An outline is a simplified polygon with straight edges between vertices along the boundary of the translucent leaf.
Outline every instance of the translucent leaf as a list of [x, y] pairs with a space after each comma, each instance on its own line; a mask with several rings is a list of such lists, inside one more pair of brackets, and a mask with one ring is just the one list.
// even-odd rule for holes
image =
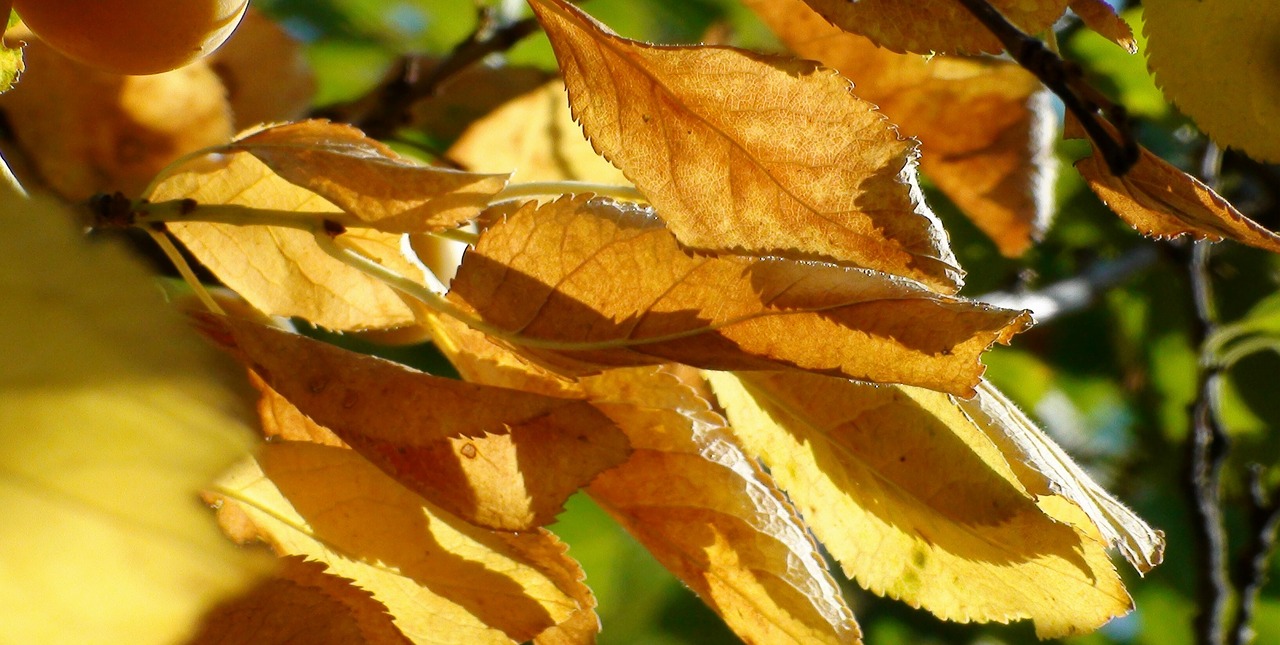
[[314, 645], [339, 645], [347, 643], [362, 643], [370, 645], [406, 645], [410, 642], [395, 627], [385, 607], [364, 590], [354, 586], [350, 580], [328, 573], [324, 564], [297, 556], [282, 557], [282, 565], [272, 578], [263, 582], [248, 592], [220, 605], [206, 615], [200, 631], [187, 645], [216, 645], [220, 644], [305, 642]]
[[7, 263], [0, 275], [0, 344], [4, 358], [0, 365], [0, 524], [0, 601], [4, 607], [4, 639], [19, 643], [171, 643], [186, 636], [204, 609], [251, 582], [266, 564], [228, 543], [218, 532], [209, 511], [199, 503], [198, 491], [251, 447], [252, 439], [246, 425], [250, 411], [236, 370], [202, 342], [164, 302], [142, 265], [113, 243], [86, 244], [73, 229], [70, 215], [49, 203], [27, 201], [10, 195], [0, 200], [0, 251]]
[[822, 62], [854, 81], [856, 95], [875, 104], [904, 134], [921, 140], [920, 169], [1009, 256], [1021, 256], [1046, 229], [1052, 214], [1052, 194], [1057, 165], [1052, 153], [1056, 122], [1046, 91], [1036, 78], [1011, 61], [940, 56], [927, 58], [912, 54], [899, 54], [876, 46], [869, 39], [834, 27], [800, 0], [750, 0], [746, 2], [796, 54]]
[[1280, 3], [1242, 0], [1219, 0], [1211, 3], [1194, 0], [1153, 0], [1143, 3], [1145, 27], [1149, 42], [1147, 53], [1149, 66], [1166, 97], [1195, 121], [1199, 127], [1222, 146], [1236, 148], [1261, 161], [1280, 163], [1280, 65]]
[[916, 183], [914, 144], [901, 139], [874, 106], [851, 95], [849, 81], [812, 63], [718, 47], [657, 47], [622, 38], [563, 0], [530, 1], [552, 42], [567, 86], [573, 112], [596, 149], [619, 168], [646, 195], [683, 244], [698, 248], [836, 261], [910, 277], [949, 294], [958, 290], [963, 277], [937, 218], [924, 205]]
[[486, 231], [461, 266], [450, 296], [472, 308], [499, 334], [566, 371], [593, 373], [603, 367], [677, 362], [713, 369], [773, 369], [791, 367], [881, 382], [904, 382], [969, 394], [982, 371], [978, 356], [995, 341], [1004, 342], [1029, 325], [1029, 316], [934, 293], [913, 282], [876, 272], [819, 263], [770, 258], [690, 255], [648, 210], [599, 199], [568, 197], [546, 205], [527, 204]]
[[225, 530], [240, 543], [263, 539], [279, 554], [303, 555], [326, 564], [331, 573], [351, 580], [388, 608], [398, 629], [415, 643], [506, 643], [527, 641], [559, 623], [576, 617], [582, 603], [581, 571], [552, 534], [539, 530], [515, 534], [494, 532], [470, 525], [428, 504], [351, 450], [303, 442], [277, 441], [265, 445], [259, 463], [248, 461], [223, 478], [208, 497], [221, 505], [219, 516]]
[[344, 350], [311, 339], [243, 321], [211, 319], [205, 321], [206, 330], [229, 346], [280, 395], [314, 422], [330, 430], [393, 478], [433, 503], [474, 524], [502, 530], [525, 530], [550, 523], [563, 507], [564, 501], [601, 471], [622, 462], [630, 452], [626, 436], [586, 402], [480, 385], [429, 375], [384, 360]]
[[[919, 54], [998, 53], [1004, 50], [998, 39], [957, 0], [917, 0], [910, 2], [895, 0], [803, 0], [832, 23], [847, 31], [866, 36], [881, 46], [897, 52], [911, 52]], [[1070, 0], [990, 0], [990, 4], [1011, 22], [1025, 32], [1034, 34], [1049, 29], [1063, 14]]]
[[1070, 0], [1070, 9], [1091, 29], [1124, 49], [1130, 54], [1137, 53], [1138, 49], [1133, 33], [1126, 21], [1116, 14], [1115, 9], [1109, 4], [1103, 0]]
[[898, 598], [949, 620], [1002, 622], [1031, 618], [1041, 639], [1088, 632], [1133, 608], [1132, 604], [1105, 551], [1103, 539], [1084, 513], [1067, 499], [1028, 491], [1005, 455], [948, 395], [917, 388], [869, 386], [839, 379], [792, 373], [711, 374], [710, 381], [744, 447], [759, 456], [799, 508], [809, 526], [851, 577], [875, 593]]

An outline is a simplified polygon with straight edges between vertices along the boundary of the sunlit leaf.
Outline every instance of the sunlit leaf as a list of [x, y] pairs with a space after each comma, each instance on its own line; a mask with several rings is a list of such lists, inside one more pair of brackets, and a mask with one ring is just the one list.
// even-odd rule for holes
[[[842, 29], [866, 36], [881, 46], [899, 52], [911, 52], [921, 54], [944, 53], [998, 53], [1004, 50], [1000, 41], [957, 0], [917, 0], [910, 2], [895, 0], [804, 0], [816, 11]], [[990, 4], [1008, 20], [1025, 32], [1034, 34], [1048, 29], [1064, 12], [1070, 0], [990, 0]]]
[[1196, 122], [1199, 127], [1222, 146], [1236, 148], [1257, 159], [1273, 163], [1280, 162], [1280, 81], [1280, 3], [1240, 0], [1218, 0], [1210, 3], [1193, 0], [1151, 0], [1143, 3], [1145, 28], [1149, 41], [1147, 52], [1149, 66], [1167, 97]]
[[[325, 254], [306, 230], [271, 226], [240, 226], [202, 222], [168, 224], [169, 230], [225, 284], [258, 309], [272, 315], [297, 316], [329, 329], [350, 330], [404, 326], [414, 321], [414, 313], [394, 289]], [[251, 155], [239, 154], [187, 164], [160, 181], [148, 197], [153, 201], [193, 199], [202, 204], [228, 204], [289, 212], [340, 213], [341, 209], [317, 195], [284, 180]], [[402, 275], [422, 280], [421, 267], [404, 256], [399, 235], [353, 228], [342, 236], [353, 241], [361, 250]]]
[[1091, 29], [1124, 49], [1131, 54], [1137, 53], [1138, 49], [1132, 30], [1123, 18], [1117, 15], [1115, 9], [1109, 4], [1103, 0], [1070, 0], [1070, 9]]
[[551, 40], [565, 79], [573, 112], [596, 149], [619, 168], [649, 199], [682, 243], [692, 247], [842, 262], [910, 277], [949, 294], [959, 289], [963, 277], [938, 221], [923, 202], [916, 184], [913, 143], [901, 139], [874, 106], [853, 96], [847, 79], [809, 62], [759, 55], [724, 47], [658, 47], [622, 38], [563, 0], [530, 0]]
[[209, 349], [162, 300], [142, 265], [114, 243], [85, 244], [63, 209], [9, 195], [0, 200], [0, 253], [7, 261], [0, 278], [0, 342], [5, 360], [0, 363], [0, 555], [0, 601], [4, 607], [4, 639], [17, 643], [171, 643], [184, 637], [207, 607], [245, 586], [266, 564], [223, 540], [197, 495], [221, 470], [248, 452], [253, 440], [246, 426], [251, 411], [236, 370]]
[[506, 530], [524, 530], [550, 523], [567, 498], [603, 470], [622, 462], [630, 452], [626, 436], [586, 402], [475, 384], [425, 374], [388, 361], [340, 349], [324, 343], [244, 321], [208, 319], [203, 323], [208, 332], [230, 346], [271, 388], [316, 423], [328, 429], [398, 481], [436, 505], [477, 525]]
[[566, 370], [592, 372], [602, 367], [679, 362], [712, 369], [771, 369], [790, 367], [882, 382], [906, 382], [969, 395], [981, 372], [978, 356], [995, 341], [1004, 342], [1029, 325], [1029, 316], [934, 293], [914, 282], [866, 270], [783, 259], [693, 255], [683, 249], [650, 210], [599, 199], [567, 197], [545, 205], [527, 204], [486, 231], [460, 267], [451, 296], [472, 308], [507, 338]]
[[209, 496], [221, 505], [219, 516], [226, 531], [240, 543], [263, 539], [279, 554], [303, 555], [327, 564], [331, 573], [351, 580], [388, 608], [398, 629], [415, 643], [506, 643], [527, 641], [557, 624], [578, 616], [581, 570], [564, 555], [564, 546], [549, 532], [499, 533], [475, 527], [429, 505], [350, 449], [301, 442], [279, 441], [267, 444], [258, 463], [246, 462], [223, 478]]
[[384, 144], [369, 138], [354, 127], [316, 120], [267, 127], [239, 139], [228, 149], [253, 154], [279, 176], [322, 197], [379, 230], [397, 233], [418, 233], [454, 227], [475, 217], [505, 185], [507, 174], [479, 174], [421, 165], [400, 156]]
[[339, 645], [347, 643], [363, 643], [371, 645], [406, 645], [410, 642], [394, 626], [385, 606], [347, 579], [328, 573], [324, 564], [297, 556], [281, 557], [282, 565], [274, 576], [247, 592], [220, 605], [206, 615], [199, 633], [189, 641], [189, 645], [304, 642], [314, 645]]
[[835, 68], [855, 83], [854, 94], [877, 105], [899, 128], [902, 134], [921, 140], [920, 169], [1009, 256], [1021, 256], [1044, 231], [1052, 214], [1052, 193], [1057, 164], [1052, 153], [1056, 122], [1046, 91], [1036, 78], [1011, 61], [941, 56], [929, 58], [885, 50], [864, 37], [838, 29], [813, 11], [801, 0], [750, 0], [746, 2], [794, 53]]
[[1005, 622], [1031, 618], [1041, 638], [1089, 632], [1133, 606], [1105, 551], [1104, 543], [1081, 511], [1061, 498], [1039, 498], [1025, 487], [1002, 452], [947, 395], [917, 388], [869, 386], [839, 379], [794, 373], [721, 374], [709, 376], [716, 393], [744, 447], [759, 456], [799, 508], [809, 526], [851, 577], [875, 593], [896, 597], [948, 620]]

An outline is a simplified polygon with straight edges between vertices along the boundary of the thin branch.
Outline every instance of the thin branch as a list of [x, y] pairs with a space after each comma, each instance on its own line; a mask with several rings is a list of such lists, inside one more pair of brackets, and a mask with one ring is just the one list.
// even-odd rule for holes
[[[1008, 52], [1021, 66], [1031, 72], [1062, 100], [1067, 110], [1076, 117], [1090, 138], [1098, 148], [1113, 175], [1123, 176], [1139, 158], [1139, 148], [1126, 128], [1127, 116], [1123, 108], [1109, 100], [1085, 81], [1079, 67], [1064, 60], [1048, 49], [1042, 41], [1021, 31], [985, 0], [958, 0], [961, 4], [997, 37]], [[1116, 127], [1118, 139], [1111, 136], [1099, 115], [1100, 110], [1105, 111]]]
[[1237, 563], [1235, 581], [1240, 593], [1240, 602], [1228, 635], [1230, 645], [1248, 645], [1256, 637], [1251, 624], [1261, 591], [1266, 583], [1271, 560], [1276, 550], [1277, 530], [1280, 526], [1280, 495], [1266, 491], [1263, 481], [1264, 468], [1255, 464], [1250, 473], [1250, 535]]
[[1036, 291], [1004, 291], [978, 296], [977, 300], [1009, 309], [1029, 309], [1038, 323], [1042, 324], [1058, 317], [1085, 309], [1106, 291], [1152, 266], [1159, 257], [1155, 246], [1143, 245], [1129, 251], [1114, 260], [1100, 262], [1090, 267], [1078, 276], [1057, 282]]

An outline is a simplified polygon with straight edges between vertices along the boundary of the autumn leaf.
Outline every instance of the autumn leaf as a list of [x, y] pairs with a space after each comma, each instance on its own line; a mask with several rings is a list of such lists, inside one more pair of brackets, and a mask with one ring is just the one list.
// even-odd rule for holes
[[[228, 346], [276, 392], [317, 424], [328, 429], [398, 481], [436, 505], [476, 525], [501, 530], [528, 530], [551, 522], [567, 498], [603, 470], [622, 462], [630, 452], [626, 436], [586, 402], [470, 383], [425, 374], [388, 361], [337, 348], [318, 341], [244, 321], [208, 318], [202, 323], [207, 332]], [[272, 401], [272, 426], [297, 421]]]
[[220, 506], [219, 516], [225, 531], [240, 543], [263, 540], [281, 555], [301, 555], [325, 563], [333, 575], [349, 579], [389, 609], [399, 630], [414, 643], [506, 643], [527, 641], [560, 623], [576, 618], [583, 604], [580, 568], [564, 554], [564, 545], [543, 529], [515, 534], [495, 532], [470, 525], [428, 504], [351, 450], [303, 442], [281, 441], [267, 443], [258, 463], [247, 461], [220, 481], [208, 497]]
[[912, 54], [900, 54], [878, 47], [866, 38], [832, 26], [800, 0], [747, 0], [746, 4], [763, 19], [791, 51], [834, 68], [854, 82], [856, 95], [873, 103], [898, 126], [901, 134], [921, 140], [920, 168], [1007, 256], [1015, 257], [1025, 252], [1047, 227], [1052, 213], [1052, 193], [1057, 164], [1051, 152], [1056, 120], [1052, 113], [1048, 93], [1036, 78], [1011, 61], [941, 56], [926, 58]]
[[1190, 0], [1153, 0], [1143, 4], [1145, 27], [1148, 38], [1148, 64], [1165, 96], [1193, 120], [1208, 135], [1223, 146], [1235, 148], [1259, 160], [1274, 163], [1280, 162], [1280, 82], [1280, 6], [1275, 3], [1261, 3], [1238, 0], [1221, 0], [1209, 3]]
[[250, 6], [231, 37], [206, 59], [225, 87], [235, 123], [242, 129], [256, 124], [288, 121], [302, 118], [309, 109], [316, 90], [316, 80], [303, 52], [301, 43], [288, 34], [280, 24], [266, 17], [254, 6]]
[[776, 372], [731, 375], [723, 372], [708, 376], [745, 449], [758, 454], [798, 507], [809, 526], [851, 577], [875, 593], [895, 597], [952, 621], [1005, 621], [1031, 618], [1041, 639], [1089, 632], [1133, 607], [1095, 529], [1075, 506], [1043, 501], [1025, 487], [1002, 452], [947, 395], [917, 388], [879, 387], [814, 375]]
[[394, 233], [421, 233], [451, 228], [474, 218], [505, 185], [507, 174], [480, 174], [421, 165], [400, 156], [384, 144], [369, 138], [352, 126], [315, 120], [268, 127], [243, 136], [226, 148], [233, 152], [246, 152], [255, 156], [282, 178], [322, 197], [377, 230]]
[[218, 606], [204, 617], [201, 631], [189, 641], [189, 645], [304, 642], [314, 645], [336, 645], [359, 642], [374, 645], [406, 645], [410, 642], [395, 628], [385, 606], [347, 579], [328, 573], [324, 564], [297, 556], [281, 557], [282, 565], [272, 577], [245, 593]]
[[[446, 142], [455, 141], [476, 122], [513, 100], [535, 90], [550, 80], [551, 74], [539, 68], [510, 65], [495, 66], [474, 65], [457, 71], [430, 96], [416, 102], [411, 108], [408, 127], [430, 134], [435, 140]], [[490, 167], [491, 172], [511, 172], [515, 167]], [[404, 71], [399, 69], [401, 76], [387, 79], [384, 83], [401, 81]], [[369, 106], [361, 106], [377, 109], [377, 94]], [[483, 167], [463, 165], [470, 170], [485, 171]], [[421, 61], [419, 65], [427, 65], [428, 61]]]
[[1131, 54], [1137, 53], [1138, 47], [1132, 31], [1128, 24], [1118, 15], [1113, 7], [1103, 0], [1070, 0], [1070, 9], [1091, 29], [1124, 49]]
[[1280, 237], [1245, 216], [1209, 187], [1140, 146], [1137, 162], [1122, 176], [1113, 175], [1095, 145], [1090, 155], [1076, 162], [1076, 167], [1099, 198], [1124, 220], [1144, 235], [1159, 238], [1169, 238], [1188, 235], [1196, 239], [1221, 240], [1225, 238], [1272, 252], [1280, 252]]
[[[917, 0], [913, 2], [901, 2], [897, 0], [803, 0], [833, 24], [847, 31], [866, 36], [882, 47], [895, 51], [922, 54], [965, 54], [998, 53], [1004, 51], [1000, 41], [957, 0]], [[990, 4], [1008, 20], [1025, 32], [1034, 34], [1050, 28], [1063, 14], [1070, 0], [989, 0]]]
[[112, 241], [85, 244], [69, 213], [47, 201], [28, 201], [8, 192], [0, 201], [0, 252], [7, 260], [0, 278], [0, 344], [4, 346], [0, 372], [0, 509], [0, 600], [4, 605], [4, 639], [24, 643], [108, 642], [127, 643], [170, 643], [185, 637], [205, 609], [249, 584], [268, 564], [226, 542], [197, 498], [200, 489], [251, 448], [250, 409], [233, 367], [204, 344], [164, 302], [143, 265]]
[[683, 244], [694, 248], [836, 261], [910, 277], [948, 294], [957, 291], [963, 278], [939, 222], [924, 203], [916, 183], [913, 143], [901, 139], [874, 106], [853, 96], [847, 79], [809, 62], [760, 55], [723, 47], [660, 47], [623, 39], [563, 0], [530, 0], [550, 39], [561, 67], [573, 112], [593, 145], [644, 193]]
[[603, 367], [679, 362], [704, 368], [733, 370], [789, 367], [881, 382], [906, 382], [969, 395], [982, 370], [976, 358], [995, 341], [1004, 342], [1029, 325], [1029, 316], [933, 293], [914, 282], [870, 271], [819, 263], [767, 258], [697, 256], [684, 251], [650, 210], [588, 197], [567, 197], [546, 205], [527, 204], [486, 231], [461, 265], [450, 296], [476, 311], [492, 332], [567, 371], [594, 372]]

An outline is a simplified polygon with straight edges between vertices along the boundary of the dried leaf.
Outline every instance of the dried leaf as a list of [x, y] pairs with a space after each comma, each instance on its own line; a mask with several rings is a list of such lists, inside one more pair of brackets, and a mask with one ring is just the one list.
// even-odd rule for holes
[[[415, 321], [414, 312], [392, 288], [327, 255], [316, 244], [312, 234], [301, 229], [267, 226], [239, 226], [210, 223], [170, 223], [167, 228], [226, 285], [259, 310], [272, 315], [301, 317], [319, 326], [340, 330], [399, 327]], [[341, 209], [315, 194], [285, 181], [251, 155], [238, 154], [186, 164], [161, 180], [147, 197], [153, 201], [193, 199], [202, 204], [228, 204], [289, 212], [340, 213]], [[422, 280], [421, 266], [403, 256], [399, 235], [352, 228], [342, 236], [391, 269], [412, 279]]]
[[250, 5], [232, 36], [206, 60], [224, 84], [234, 118], [240, 129], [256, 124], [289, 121], [302, 118], [309, 109], [316, 90], [315, 79], [303, 53], [301, 44], [279, 25]]
[[803, 523], [769, 478], [734, 442], [722, 419], [704, 400], [667, 370], [638, 368], [614, 371], [583, 381], [594, 403], [628, 432], [636, 451], [626, 463], [602, 474], [589, 487], [590, 495], [649, 550], [666, 567], [694, 590], [745, 643], [857, 643], [860, 635], [852, 614]]
[[1214, 2], [1200, 2], [1192, 0], [1153, 0], [1143, 3], [1145, 30], [1148, 37], [1148, 64], [1165, 96], [1220, 145], [1237, 149], [1261, 161], [1280, 164], [1280, 66], [1280, 3], [1243, 0], [1218, 0]]
[[[1002, 52], [1003, 48], [998, 39], [957, 0], [917, 0], [909, 3], [896, 0], [804, 0], [816, 11], [835, 25], [847, 31], [866, 36], [881, 46], [895, 51], [922, 54], [973, 54]], [[1049, 29], [1064, 13], [1069, 0], [989, 0], [991, 5], [1008, 20], [1025, 32], [1034, 34]]]
[[711, 374], [710, 380], [746, 450], [759, 455], [799, 508], [809, 526], [850, 575], [871, 591], [923, 607], [947, 620], [1004, 622], [1031, 618], [1041, 639], [1089, 632], [1133, 607], [1088, 517], [1061, 498], [1039, 498], [1025, 487], [1000, 450], [947, 395], [917, 388], [871, 386], [843, 380], [796, 373]]
[[[331, 573], [351, 580], [388, 608], [398, 629], [415, 643], [506, 643], [528, 641], [554, 625], [578, 616], [581, 570], [551, 533], [539, 530], [515, 534], [493, 532], [467, 524], [428, 504], [351, 450], [301, 442], [278, 441], [265, 445], [259, 464], [248, 461], [222, 479], [209, 498], [220, 505], [219, 517], [225, 530], [240, 543], [263, 539], [279, 554], [300, 554], [327, 564]], [[572, 572], [573, 585], [565, 583], [565, 572]]]
[[364, 643], [370, 645], [406, 645], [410, 642], [394, 626], [385, 606], [347, 579], [328, 573], [324, 564], [297, 556], [287, 556], [273, 578], [265, 581], [246, 593], [220, 605], [205, 616], [201, 631], [189, 641], [189, 645], [236, 645], [244, 643], [307, 643], [313, 645], [340, 645], [348, 643]]
[[1132, 31], [1128, 24], [1118, 15], [1113, 7], [1103, 0], [1070, 0], [1070, 8], [1089, 28], [1123, 48], [1131, 54], [1137, 53], [1138, 47]]
[[1112, 174], [1095, 146], [1091, 155], [1076, 162], [1075, 166], [1099, 198], [1124, 220], [1144, 235], [1159, 238], [1171, 238], [1186, 234], [1198, 239], [1220, 240], [1226, 238], [1265, 250], [1280, 253], [1280, 237], [1240, 213], [1232, 205], [1203, 183], [1159, 158], [1144, 147], [1140, 147], [1138, 161], [1121, 177]]
[[601, 471], [622, 462], [630, 452], [626, 436], [586, 402], [469, 383], [425, 374], [384, 360], [344, 350], [311, 339], [243, 321], [208, 318], [203, 322], [208, 333], [227, 345], [272, 388], [313, 421], [329, 429], [393, 478], [433, 503], [476, 525], [503, 530], [525, 530], [550, 523], [563, 507], [564, 501]]
[[602, 367], [678, 362], [713, 369], [776, 369], [784, 366], [881, 382], [907, 382], [969, 395], [981, 372], [977, 357], [995, 341], [1005, 342], [1028, 325], [1030, 316], [933, 293], [914, 282], [875, 272], [819, 263], [770, 258], [691, 256], [648, 210], [599, 199], [570, 196], [543, 206], [528, 204], [485, 232], [463, 261], [450, 296], [472, 308], [499, 334], [564, 370], [590, 373]]
[[0, 278], [0, 344], [4, 358], [0, 365], [0, 581], [5, 640], [16, 643], [171, 643], [186, 637], [204, 610], [251, 583], [269, 564], [223, 540], [196, 494], [222, 470], [249, 451], [253, 437], [247, 426], [251, 410], [234, 366], [210, 350], [163, 301], [142, 263], [111, 241], [85, 244], [69, 213], [45, 201], [31, 201], [9, 195], [0, 200], [0, 253], [7, 261]]
[[455, 227], [475, 217], [506, 184], [507, 174], [480, 174], [420, 165], [400, 156], [384, 144], [369, 138], [354, 127], [317, 120], [267, 127], [239, 139], [227, 149], [237, 152], [248, 152], [264, 162], [275, 173], [292, 183], [320, 196], [379, 230], [396, 233], [422, 233]]
[[122, 76], [99, 71], [65, 57], [33, 37], [24, 37], [30, 43], [24, 50], [29, 71], [20, 84], [0, 97], [0, 103], [15, 138], [49, 187], [69, 200], [78, 201], [97, 193], [119, 191], [136, 196], [156, 173], [181, 154], [227, 142], [233, 133], [230, 112], [220, 80], [203, 61], [167, 73], [147, 76]]
[[902, 134], [921, 140], [920, 168], [982, 230], [995, 241], [1002, 254], [1013, 257], [1023, 254], [1048, 226], [1052, 211], [1052, 194], [1057, 165], [1052, 146], [1056, 123], [1048, 93], [1036, 78], [1011, 61], [941, 56], [926, 58], [913, 54], [898, 54], [879, 47], [866, 38], [834, 27], [799, 0], [747, 0], [747, 3], [795, 54], [821, 61], [855, 82], [855, 94], [873, 103], [900, 128]]
[[623, 173], [599, 156], [582, 136], [579, 126], [575, 123], [566, 100], [563, 82], [553, 81], [510, 101], [476, 122], [464, 132], [450, 149], [447, 156], [474, 171], [487, 172], [514, 171], [511, 182], [560, 181], [571, 180], [613, 185], [625, 185], [629, 183]]
[[[551, 76], [545, 71], [534, 67], [472, 65], [450, 76], [433, 95], [418, 101], [412, 106], [407, 127], [428, 134], [436, 141], [449, 142], [455, 141], [473, 124], [504, 104], [534, 90], [548, 81]], [[399, 73], [391, 83], [403, 79], [404, 69], [397, 70], [393, 68], [390, 73]], [[424, 60], [419, 63], [428, 69], [439, 61]], [[492, 169], [497, 172], [511, 172], [512, 167]], [[374, 93], [369, 96], [376, 101], [383, 95]], [[472, 170], [484, 170], [478, 167], [468, 167]]]
[[623, 39], [563, 0], [530, 0], [551, 40], [565, 79], [573, 112], [597, 150], [618, 167], [650, 200], [682, 243], [692, 247], [835, 261], [910, 277], [949, 294], [958, 290], [963, 278], [939, 222], [924, 204], [916, 184], [913, 143], [901, 139], [874, 106], [853, 96], [845, 78], [809, 62], [759, 55], [724, 47], [658, 47]]

